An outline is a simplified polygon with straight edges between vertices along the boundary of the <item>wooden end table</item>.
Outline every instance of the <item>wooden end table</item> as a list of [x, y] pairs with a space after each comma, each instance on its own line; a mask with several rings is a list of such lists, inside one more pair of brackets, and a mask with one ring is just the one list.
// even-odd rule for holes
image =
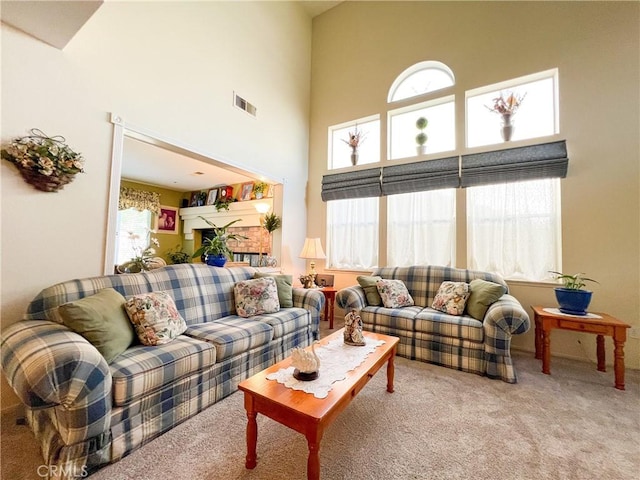
[[321, 290], [325, 297], [324, 316], [324, 320], [329, 320], [329, 328], [333, 330], [335, 300], [337, 291], [334, 287], [322, 287]]
[[[244, 393], [244, 404], [248, 420], [246, 433], [247, 451], [245, 465], [248, 470], [257, 466], [257, 413], [262, 414], [304, 435], [308, 443], [307, 479], [320, 480], [320, 467], [319, 450], [324, 431], [350, 403], [380, 368], [387, 362], [387, 392], [394, 392], [394, 359], [399, 338], [370, 332], [363, 332], [366, 338], [386, 341], [368, 355], [361, 365], [348, 373], [344, 380], [335, 382], [332, 389], [326, 398], [318, 399], [314, 395], [288, 388], [276, 381], [266, 379], [268, 375], [290, 366], [291, 361], [290, 357], [243, 381], [238, 386]], [[337, 338], [343, 338], [343, 328], [321, 340], [319, 345], [324, 345]]]
[[625, 390], [624, 344], [626, 340], [626, 329], [631, 326], [605, 313], [591, 312], [602, 318], [597, 318], [560, 314], [547, 311], [542, 306], [532, 306], [535, 323], [535, 359], [542, 359], [542, 372], [550, 375], [550, 335], [553, 328], [596, 334], [597, 360], [597, 371], [606, 372], [605, 361], [605, 351], [604, 336], [612, 336], [614, 344], [614, 361], [615, 389]]

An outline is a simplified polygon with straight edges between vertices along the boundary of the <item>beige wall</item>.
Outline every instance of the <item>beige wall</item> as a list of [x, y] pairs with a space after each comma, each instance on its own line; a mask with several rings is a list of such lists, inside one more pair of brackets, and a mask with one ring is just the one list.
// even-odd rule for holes
[[[640, 4], [629, 2], [345, 2], [315, 19], [313, 25], [309, 198], [308, 218], [324, 219], [326, 206], [320, 200], [321, 177], [327, 170], [327, 126], [378, 113], [382, 116], [382, 152], [385, 148], [386, 97], [392, 81], [407, 67], [424, 59], [445, 62], [456, 74], [457, 138], [464, 139], [464, 91], [552, 68], [559, 68], [560, 112], [560, 138], [566, 139], [570, 158], [568, 176], [562, 182], [563, 271], [586, 272], [601, 283], [595, 286], [591, 309], [609, 313], [640, 328], [639, 281], [640, 268], [639, 119]], [[555, 330], [552, 336], [552, 354], [595, 361], [595, 337], [587, 335]], [[512, 291], [526, 308], [533, 304], [556, 305], [551, 285], [512, 284]], [[627, 339], [625, 365], [640, 368], [640, 339]], [[532, 351], [535, 340], [532, 331], [514, 339], [514, 347]], [[459, 220], [458, 264], [464, 268], [464, 222]], [[324, 237], [324, 220], [308, 223], [308, 235]], [[337, 287], [355, 284], [355, 273], [336, 275]], [[607, 339], [607, 359], [612, 362], [612, 343]], [[460, 139], [457, 154], [465, 152]], [[464, 191], [459, 191], [458, 201], [464, 201]]]
[[[34, 126], [51, 135], [64, 135], [71, 146], [86, 157], [86, 171], [58, 193], [40, 193], [21, 180], [14, 167], [5, 161], [0, 166], [2, 192], [1, 295], [2, 327], [19, 320], [28, 303], [43, 287], [68, 279], [97, 275], [103, 273], [112, 135], [109, 112], [120, 114], [126, 122], [192, 147], [212, 158], [230, 161], [244, 170], [262, 172], [267, 178], [282, 179], [284, 200], [282, 234], [284, 268], [290, 272], [304, 268], [297, 255], [304, 241], [306, 216], [305, 193], [307, 175], [310, 74], [311, 22], [299, 5], [282, 2], [105, 2], [62, 52], [3, 24], [1, 28], [2, 52], [2, 140], [23, 135]], [[258, 107], [257, 120], [231, 106], [234, 90]], [[14, 402], [3, 376], [2, 391], [3, 408]]]

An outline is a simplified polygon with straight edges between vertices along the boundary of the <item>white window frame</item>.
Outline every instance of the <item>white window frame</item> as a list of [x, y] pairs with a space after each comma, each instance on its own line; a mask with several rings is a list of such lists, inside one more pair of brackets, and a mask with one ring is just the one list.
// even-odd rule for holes
[[[327, 164], [327, 168], [329, 171], [342, 169], [348, 167], [344, 166], [334, 167], [333, 150], [334, 152], [334, 132], [337, 130], [361, 128], [362, 124], [370, 122], [378, 121], [380, 126], [380, 114], [370, 115], [371, 116], [364, 117], [328, 127], [328, 137]], [[375, 161], [361, 164], [363, 165], [372, 165], [380, 162], [380, 145], [379, 138], [381, 133], [379, 125], [377, 150], [378, 152], [378, 157]], [[339, 144], [344, 146], [345, 149], [350, 148], [340, 139], [338, 139]], [[366, 138], [365, 142], [371, 142], [371, 138]], [[369, 133], [366, 130], [365, 133]]]
[[[420, 96], [425, 95], [455, 86], [456, 82], [455, 76], [450, 67], [440, 61], [429, 60], [414, 64], [403, 71], [401, 74], [396, 77], [389, 90], [387, 99], [387, 103], [391, 103], [405, 101]], [[401, 85], [414, 74], [424, 70], [438, 70], [443, 72], [450, 77], [452, 81], [451, 85], [449, 85], [431, 90], [427, 88], [424, 92], [398, 99], [394, 99], [395, 94]]]

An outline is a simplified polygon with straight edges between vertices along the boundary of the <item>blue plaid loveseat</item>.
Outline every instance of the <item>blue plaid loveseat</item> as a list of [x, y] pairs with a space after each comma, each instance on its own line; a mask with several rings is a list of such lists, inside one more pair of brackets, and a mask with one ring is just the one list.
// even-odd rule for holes
[[514, 296], [506, 294], [490, 306], [481, 322], [468, 315], [454, 316], [430, 308], [442, 281], [467, 282], [477, 278], [504, 285], [508, 288], [501, 276], [485, 272], [437, 266], [380, 267], [371, 274], [386, 279], [397, 279], [403, 281], [414, 300], [416, 306], [397, 308], [387, 308], [380, 306], [368, 306], [363, 288], [359, 286], [348, 287], [339, 291], [336, 297], [337, 304], [347, 311], [354, 309], [359, 311], [365, 330], [396, 336], [400, 338], [396, 354], [407, 358], [483, 375], [515, 384], [517, 380], [510, 353], [511, 335], [526, 333], [530, 327], [529, 316]]
[[[309, 345], [318, 335], [319, 320], [325, 297], [318, 291], [293, 288], [293, 308], [282, 308], [279, 312], [246, 318], [236, 315], [233, 288], [235, 283], [253, 277], [256, 269], [244, 267], [216, 268], [201, 264], [184, 264], [170, 266], [140, 274], [111, 275], [67, 281], [44, 289], [29, 305], [24, 319], [8, 327], [2, 332], [0, 361], [6, 378], [25, 406], [27, 420], [40, 443], [45, 462], [53, 467], [47, 471], [60, 473], [54, 478], [80, 478], [104, 465], [120, 458], [235, 391], [240, 381], [287, 357], [293, 347]], [[186, 332], [167, 344], [156, 346], [132, 345], [109, 365], [94, 346], [62, 324], [58, 306], [96, 293], [103, 288], [113, 288], [124, 296], [155, 291], [168, 291], [188, 326]]]

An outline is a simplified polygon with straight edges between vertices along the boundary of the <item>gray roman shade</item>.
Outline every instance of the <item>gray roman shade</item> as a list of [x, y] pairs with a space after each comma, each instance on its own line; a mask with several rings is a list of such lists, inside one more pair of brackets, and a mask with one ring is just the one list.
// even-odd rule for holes
[[382, 195], [380, 179], [381, 173], [381, 168], [373, 168], [371, 169], [361, 170], [350, 172], [324, 175], [322, 181], [322, 191], [321, 196], [323, 201], [358, 198], [373, 197], [378, 197]]
[[555, 142], [482, 153], [466, 155], [462, 155], [461, 182], [462, 187], [512, 182], [545, 178], [562, 178], [566, 177], [568, 165], [568, 158], [565, 140]]
[[383, 167], [382, 184], [382, 195], [389, 195], [423, 191], [459, 187], [459, 160], [457, 156], [445, 158]]

